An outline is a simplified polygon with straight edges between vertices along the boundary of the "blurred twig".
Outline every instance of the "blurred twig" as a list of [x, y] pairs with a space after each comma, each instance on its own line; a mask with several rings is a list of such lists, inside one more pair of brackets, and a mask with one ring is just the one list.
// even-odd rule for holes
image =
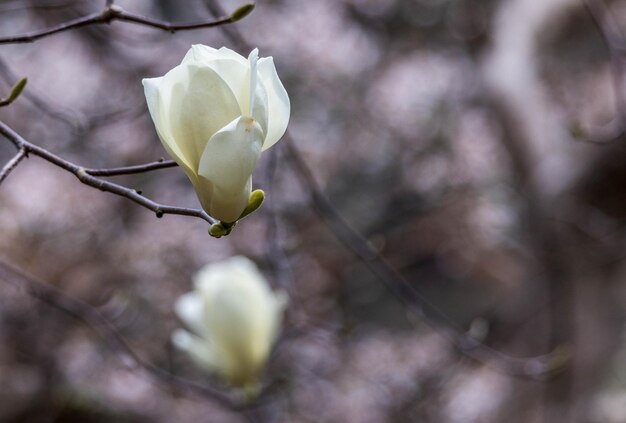
[[[22, 92], [21, 96], [27, 100], [37, 109], [51, 118], [65, 124], [77, 135], [82, 135], [90, 130], [96, 129], [105, 125], [128, 119], [133, 119], [145, 113], [146, 107], [144, 102], [139, 103], [129, 108], [122, 109], [117, 105], [109, 110], [106, 110], [92, 116], [84, 116], [59, 104], [54, 100], [48, 97], [44, 94], [29, 86], [29, 89]], [[0, 56], [0, 77], [9, 84], [18, 79], [18, 76], [4, 60]]]
[[[27, 141], [4, 123], [0, 121], [0, 134], [6, 138], [27, 155], [31, 153], [73, 174], [83, 183], [89, 186], [124, 197], [154, 212], [159, 218], [166, 214], [185, 215], [200, 218], [212, 224], [217, 222], [203, 210], [165, 205], [158, 203], [143, 196], [137, 191], [118, 184], [101, 179], [88, 172], [110, 173], [104, 176], [110, 176], [127, 172], [129, 168], [99, 169], [87, 169], [64, 159], [45, 149]], [[145, 171], [161, 167], [170, 167], [169, 163], [163, 162], [158, 165], [151, 163], [147, 165], [140, 165], [139, 168], [144, 167]], [[138, 166], [133, 166], [130, 173], [138, 173]]]
[[[247, 43], [247, 42], [240, 32], [236, 26], [223, 26], [221, 29], [226, 36], [233, 44], [237, 44], [241, 48], [246, 51], [252, 50], [251, 45]], [[216, 18], [220, 16], [224, 16], [226, 12], [221, 5], [219, 1], [215, 0], [204, 0], [204, 3], [208, 11]]]
[[[311, 171], [295, 146], [288, 130], [283, 137], [283, 143], [288, 159], [301, 183], [311, 194], [311, 203], [323, 222], [329, 227], [338, 240], [368, 268], [406, 308], [413, 316], [428, 321], [429, 317], [424, 311], [436, 315], [448, 325], [453, 331], [439, 332], [452, 342], [459, 352], [466, 356], [514, 376], [534, 378], [542, 377], [554, 371], [552, 354], [527, 358], [512, 357], [495, 350], [478, 341], [456, 327], [444, 313], [420, 295], [411, 283], [407, 280], [372, 247], [365, 237], [351, 227], [349, 223], [342, 217], [319, 187]], [[249, 44], [240, 32], [231, 31], [226, 35], [242, 49], [249, 49]], [[218, 0], [205, 0], [205, 3], [214, 14], [222, 9]]]
[[27, 3], [23, 0], [15, 0], [11, 1], [4, 1], [0, 6], [0, 13], [4, 13], [20, 11], [25, 10], [45, 10], [62, 9], [71, 7], [74, 3], [71, 1], [66, 1], [57, 3], [41, 4], [24, 4]]
[[491, 348], [458, 329], [439, 308], [421, 296], [408, 280], [407, 280], [372, 247], [368, 241], [347, 223], [320, 189], [311, 172], [306, 165], [300, 154], [292, 142], [286, 142], [286, 149], [294, 169], [302, 184], [309, 190], [313, 206], [322, 219], [330, 228], [333, 233], [345, 247], [349, 249], [390, 291], [415, 317], [429, 320], [431, 315], [435, 315], [449, 326], [453, 330], [439, 333], [450, 340], [459, 352], [468, 357], [511, 375], [520, 377], [541, 378], [557, 370], [552, 366], [553, 360], [552, 354], [526, 358], [513, 357]]
[[584, 6], [598, 29], [609, 52], [611, 73], [615, 100], [616, 117], [607, 126], [591, 131], [576, 127], [573, 132], [580, 140], [596, 144], [607, 144], [622, 138], [626, 133], [626, 99], [623, 86], [623, 78], [625, 69], [624, 62], [624, 56], [626, 52], [625, 38], [609, 8], [602, 0], [581, 0]]
[[108, 24], [114, 21], [123, 21], [172, 32], [214, 27], [235, 22], [246, 16], [251, 11], [254, 6], [253, 4], [246, 4], [235, 10], [231, 15], [214, 20], [177, 24], [163, 21], [139, 15], [126, 11], [118, 5], [113, 4], [113, 1], [107, 1], [105, 6], [102, 11], [71, 20], [50, 28], [19, 35], [0, 37], [0, 44], [23, 43], [29, 43], [48, 36], [62, 32], [91, 25]]
[[[77, 116], [70, 111], [60, 106], [56, 105], [53, 107], [49, 105], [49, 101], [41, 96], [35, 93], [30, 88], [22, 93], [23, 97], [29, 101], [38, 109], [47, 115], [54, 119], [62, 122], [73, 128], [79, 126]], [[8, 84], [17, 79], [17, 75], [0, 56], [0, 75]]]

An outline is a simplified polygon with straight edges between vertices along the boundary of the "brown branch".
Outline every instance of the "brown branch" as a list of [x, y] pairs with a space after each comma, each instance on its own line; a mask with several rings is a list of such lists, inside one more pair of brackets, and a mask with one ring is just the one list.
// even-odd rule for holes
[[122, 21], [150, 27], [171, 32], [204, 28], [209, 28], [232, 23], [237, 21], [247, 15], [253, 8], [255, 4], [246, 4], [237, 9], [229, 16], [210, 21], [202, 21], [178, 24], [158, 20], [128, 12], [111, 2], [107, 2], [105, 7], [102, 11], [71, 20], [50, 28], [18, 35], [4, 37], [0, 38], [0, 44], [27, 43], [62, 32], [91, 25], [108, 24], [114, 21]]
[[25, 149], [21, 148], [18, 152], [10, 161], [5, 164], [0, 172], [0, 185], [4, 181], [9, 174], [16, 168], [23, 159], [27, 157], [27, 153]]
[[86, 173], [92, 176], [99, 176], [106, 177], [142, 173], [154, 170], [170, 168], [179, 166], [174, 160], [165, 160], [162, 158], [159, 160], [140, 165], [121, 167], [102, 169], [83, 169]]
[[[248, 51], [252, 50], [252, 46], [247, 42], [241, 33], [236, 26], [223, 26], [221, 29], [224, 34], [227, 38], [231, 42], [238, 45], [242, 51]], [[204, 4], [208, 11], [215, 17], [224, 16], [226, 12], [221, 5], [219, 1], [215, 0], [204, 0]]]
[[185, 392], [199, 395], [216, 401], [230, 410], [240, 410], [245, 406], [234, 397], [216, 389], [182, 378], [171, 373], [142, 359], [131, 347], [115, 326], [94, 307], [65, 293], [52, 285], [28, 275], [0, 260], [0, 281], [11, 284], [19, 289], [25, 289], [28, 294], [69, 315], [82, 322], [104, 339], [108, 344], [124, 358], [122, 362], [132, 369], [140, 368], [159, 382], [168, 386], [172, 386]]
[[337, 239], [365, 265], [405, 307], [414, 317], [428, 322], [433, 314], [453, 330], [439, 333], [449, 340], [461, 354], [513, 376], [536, 379], [543, 377], [556, 370], [553, 365], [553, 354], [526, 358], [512, 357], [483, 344], [457, 328], [455, 324], [436, 306], [421, 296], [408, 280], [404, 277], [376, 251], [364, 237], [350, 226], [334, 207], [328, 198], [323, 194], [312, 173], [291, 140], [283, 140], [291, 164], [302, 185], [310, 192], [312, 206]]
[[[154, 212], [158, 218], [166, 214], [182, 215], [196, 217], [204, 220], [212, 224], [217, 222], [204, 211], [199, 209], [170, 206], [158, 203], [143, 196], [137, 191], [118, 184], [101, 179], [88, 173], [87, 169], [64, 159], [45, 149], [27, 141], [3, 122], [0, 121], [0, 133], [11, 142], [20, 150], [24, 150], [26, 154], [33, 154], [73, 174], [83, 183], [89, 186], [127, 198], [136, 203]], [[124, 168], [113, 169], [113, 171], [118, 171]], [[89, 169], [93, 171], [99, 171], [96, 169]]]
[[[540, 378], [555, 370], [552, 365], [553, 354], [528, 358], [518, 358], [509, 356], [491, 348], [458, 329], [443, 312], [420, 295], [411, 283], [407, 280], [372, 247], [369, 242], [342, 217], [319, 187], [311, 171], [306, 164], [287, 131], [283, 137], [282, 144], [286, 150], [287, 156], [302, 186], [310, 192], [312, 206], [322, 221], [342, 244], [374, 274], [379, 281], [399, 300], [414, 317], [429, 322], [430, 317], [424, 313], [424, 309], [437, 316], [451, 328], [452, 332], [438, 332], [450, 341], [461, 354], [514, 376], [529, 378]], [[221, 29], [244, 51], [249, 44], [238, 31], [227, 31], [228, 26]], [[212, 14], [221, 11], [219, 0], [204, 0]]]
[[[21, 95], [39, 110], [52, 118], [65, 124], [74, 129], [81, 126], [77, 115], [76, 114], [60, 105], [54, 105], [54, 107], [48, 104], [52, 102], [48, 99], [37, 93], [32, 88], [24, 91]], [[19, 77], [4, 60], [0, 56], [0, 76], [7, 84], [11, 84]]]

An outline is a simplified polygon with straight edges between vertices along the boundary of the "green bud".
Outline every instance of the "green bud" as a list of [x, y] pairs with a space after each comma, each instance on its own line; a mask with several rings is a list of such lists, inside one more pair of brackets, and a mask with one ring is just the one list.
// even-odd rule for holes
[[263, 202], [265, 197], [264, 190], [258, 189], [253, 191], [250, 195], [248, 203], [238, 220], [234, 222], [227, 222], [221, 221], [211, 225], [208, 232], [212, 237], [219, 238], [230, 234], [237, 221], [241, 219], [245, 217], [259, 208]]
[[558, 373], [564, 369], [571, 361], [572, 357], [572, 353], [571, 348], [567, 345], [559, 345], [552, 351], [550, 359], [548, 363], [548, 372], [552, 374]]
[[239, 218], [240, 220], [253, 212], [259, 208], [263, 202], [265, 197], [264, 190], [258, 189], [253, 191], [250, 195], [248, 203], [246, 207]]
[[221, 222], [217, 222], [219, 223], [212, 224], [210, 227], [208, 232], [210, 236], [217, 238], [227, 235], [227, 229], [222, 226]]
[[23, 90], [27, 82], [27, 78], [22, 78], [12, 87], [8, 97], [6, 99], [0, 100], [0, 106], [5, 106], [10, 104], [15, 100], [16, 100]]
[[231, 234], [232, 229], [236, 224], [236, 222], [230, 223], [221, 221], [211, 225], [208, 232], [210, 236], [217, 238]]
[[253, 3], [247, 3], [249, 4], [242, 5], [231, 14], [230, 21], [233, 22], [239, 21], [249, 14], [251, 13], [255, 6], [255, 4]]
[[585, 137], [586, 135], [585, 131], [579, 123], [574, 123], [569, 127], [569, 131], [572, 136], [577, 139], [580, 139]]

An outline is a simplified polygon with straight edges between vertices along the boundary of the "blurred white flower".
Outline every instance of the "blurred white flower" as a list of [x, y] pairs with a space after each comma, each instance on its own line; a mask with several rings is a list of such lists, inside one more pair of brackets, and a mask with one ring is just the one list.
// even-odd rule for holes
[[175, 346], [187, 352], [197, 364], [210, 371], [217, 373], [227, 383], [253, 393], [258, 385], [259, 377], [280, 329], [283, 312], [287, 302], [285, 293], [272, 291], [254, 263], [241, 255], [224, 261], [208, 264], [195, 275], [194, 280], [195, 290], [180, 297], [175, 304], [175, 312], [191, 331], [180, 329], [174, 332], [172, 339]]
[[224, 46], [218, 50], [202, 45], [193, 45], [181, 63], [162, 77], [143, 80], [144, 90], [150, 113], [160, 139], [167, 152], [185, 172], [192, 183], [203, 208], [212, 216], [224, 222], [236, 222], [246, 206], [251, 192], [251, 176], [262, 151], [272, 146], [283, 136], [289, 120], [290, 104], [288, 96], [277, 74], [272, 57], [259, 58], [257, 49], [253, 50], [247, 59]]

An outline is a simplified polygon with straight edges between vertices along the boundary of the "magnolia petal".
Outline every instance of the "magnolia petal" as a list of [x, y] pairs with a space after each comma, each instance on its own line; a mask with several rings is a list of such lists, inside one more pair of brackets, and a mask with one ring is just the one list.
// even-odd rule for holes
[[[265, 279], [254, 263], [246, 258], [240, 256], [207, 265], [194, 275], [195, 295], [201, 299], [202, 317], [201, 323], [205, 325], [206, 341], [188, 332], [180, 330], [175, 333], [172, 339], [176, 346], [188, 352], [197, 363], [210, 370], [217, 372], [226, 382], [245, 389], [256, 386], [260, 372], [267, 359], [276, 336], [286, 299], [283, 292], [273, 292]], [[191, 310], [193, 314], [197, 313], [197, 305], [182, 307]]]
[[234, 51], [226, 47], [222, 47], [219, 49], [212, 48], [212, 47], [200, 44], [194, 44], [184, 57], [182, 63], [186, 63], [192, 61], [211, 61], [217, 59], [229, 59], [238, 62], [243, 65], [247, 66], [247, 62], [246, 59]]
[[207, 339], [206, 327], [203, 321], [203, 300], [201, 295], [196, 292], [190, 292], [179, 297], [175, 304], [174, 308], [175, 312], [182, 322], [197, 335]]
[[260, 58], [258, 64], [258, 69], [260, 80], [265, 88], [268, 101], [267, 107], [268, 109], [268, 126], [265, 140], [263, 146], [264, 151], [276, 143], [285, 133], [290, 117], [290, 101], [286, 91], [279, 78], [272, 57]]
[[274, 306], [274, 310], [272, 322], [271, 326], [271, 337], [272, 341], [275, 341], [280, 331], [281, 327], [282, 317], [285, 310], [288, 304], [288, 294], [284, 291], [280, 290], [273, 293]]
[[202, 154], [210, 137], [234, 119], [240, 115], [238, 103], [233, 93], [221, 77], [211, 68], [198, 66], [191, 64], [187, 64], [176, 67], [165, 75], [162, 82], [160, 91], [164, 104], [168, 104], [169, 120], [172, 137], [187, 160], [191, 164], [193, 169], [197, 169]]
[[228, 356], [236, 356], [239, 366], [243, 362], [251, 371], [263, 364], [267, 357], [274, 335], [277, 306], [276, 298], [256, 266], [249, 260], [243, 257], [234, 257], [224, 262], [208, 266], [199, 273], [196, 284], [202, 295], [205, 305], [205, 319], [212, 337], [217, 341]]
[[247, 204], [251, 189], [251, 176], [260, 155], [263, 136], [262, 128], [251, 118], [239, 117], [231, 122], [210, 138], [200, 160], [198, 174], [213, 184], [212, 197], [204, 199], [203, 205], [208, 212], [217, 219], [227, 222], [233, 222], [237, 220]]
[[[193, 45], [183, 60], [183, 63], [190, 64], [194, 64], [208, 67], [215, 71], [226, 83], [232, 91], [236, 98], [239, 105], [241, 115], [245, 116], [249, 116], [250, 92], [250, 70], [251, 66], [250, 59], [247, 60], [232, 50], [223, 47], [218, 50], [202, 45]], [[263, 81], [259, 81], [256, 85], [254, 92], [255, 96], [254, 107], [252, 116], [260, 125], [264, 132], [267, 133], [268, 121], [268, 95]], [[258, 56], [258, 50], [255, 48], [256, 52]]]
[[[224, 80], [236, 97], [240, 106], [244, 99], [241, 94], [242, 84], [246, 83], [249, 65], [245, 59], [231, 50], [227, 50], [233, 54], [224, 55], [219, 51], [203, 45], [193, 45], [183, 60], [183, 64], [191, 64], [199, 66], [207, 66], [213, 70]], [[247, 111], [242, 110], [241, 114], [247, 114]], [[245, 97], [249, 96], [246, 92]]]
[[199, 365], [210, 371], [215, 371], [220, 369], [221, 365], [220, 358], [213, 347], [212, 344], [182, 329], [177, 329], [172, 335], [171, 339], [174, 346], [190, 355], [193, 360]]
[[272, 340], [265, 329], [266, 323], [268, 317], [266, 303], [259, 301], [260, 297], [256, 296], [248, 289], [242, 287], [238, 279], [232, 279], [211, 297], [205, 299], [205, 317], [210, 332], [223, 351], [223, 355], [237, 365], [229, 371], [244, 374], [255, 374], [266, 360]]
[[193, 173], [191, 165], [175, 141], [171, 134], [171, 130], [169, 126], [169, 120], [164, 112], [165, 109], [160, 94], [160, 87], [163, 77], [157, 78], [147, 78], [142, 80], [144, 91], [148, 106], [149, 112], [156, 128], [158, 137], [169, 156], [188, 174]]
[[218, 56], [217, 52], [218, 50], [209, 46], [199, 44], [195, 44], [188, 50], [180, 64], [184, 64], [192, 62], [197, 62], [201, 60], [210, 60]]
[[[258, 49], [253, 49], [248, 58], [249, 65], [248, 70], [247, 84], [244, 84], [244, 89], [247, 85], [248, 91], [248, 95], [244, 98], [248, 101], [244, 101], [241, 105], [247, 112], [246, 116], [251, 116], [257, 121], [263, 130], [264, 135], [267, 136], [268, 122], [268, 98], [264, 83], [260, 79], [258, 73]], [[249, 106], [252, 101], [252, 108]]]

